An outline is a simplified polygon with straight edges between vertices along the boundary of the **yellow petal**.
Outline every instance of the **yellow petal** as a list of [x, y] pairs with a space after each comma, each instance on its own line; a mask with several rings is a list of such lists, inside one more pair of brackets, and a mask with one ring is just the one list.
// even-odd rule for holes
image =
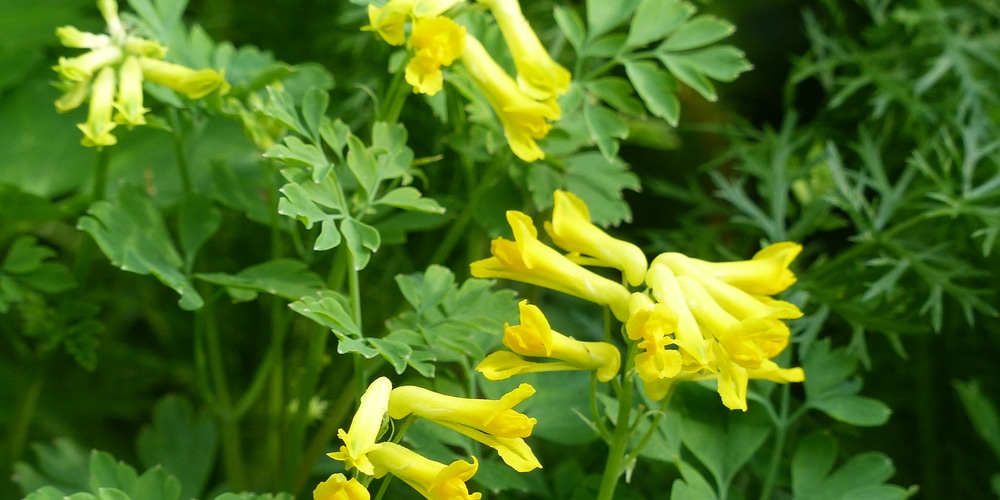
[[370, 452], [370, 458], [375, 465], [374, 477], [379, 478], [389, 473], [402, 480], [427, 499], [479, 500], [481, 494], [468, 492], [466, 482], [473, 477], [478, 468], [478, 461], [472, 456], [472, 464], [460, 460], [447, 465], [431, 460], [398, 444], [387, 442], [376, 445]]
[[362, 397], [357, 411], [352, 420], [350, 428], [346, 433], [342, 428], [338, 432], [338, 436], [344, 443], [339, 452], [327, 454], [332, 458], [344, 462], [347, 469], [356, 468], [361, 472], [368, 475], [374, 475], [373, 465], [367, 455], [376, 445], [376, 441], [382, 426], [383, 417], [387, 412], [392, 385], [390, 380], [385, 377], [380, 377], [371, 383]]
[[695, 264], [704, 272], [750, 293], [760, 295], [773, 295], [785, 290], [796, 281], [796, 277], [789, 269], [789, 265], [802, 250], [802, 246], [793, 242], [780, 242], [768, 246], [756, 253], [750, 260], [734, 262], [723, 262], [719, 263], [694, 260]]
[[327, 480], [322, 482], [317, 485], [313, 492], [313, 500], [370, 500], [370, 494], [366, 488], [355, 478], [348, 479], [342, 474], [338, 473], [330, 476]]
[[401, 419], [412, 414], [442, 424], [446, 422], [474, 428], [483, 432], [502, 437], [528, 437], [537, 421], [511, 408], [531, 396], [536, 391], [528, 384], [522, 384], [499, 400], [475, 399], [450, 396], [415, 386], [403, 386], [393, 389], [389, 401], [388, 412], [393, 419]]
[[391, 0], [380, 8], [370, 3], [368, 7], [369, 24], [361, 29], [368, 31], [374, 31], [388, 43], [394, 46], [402, 46], [405, 42], [405, 27], [409, 14], [414, 6], [415, 0]]
[[165, 86], [183, 94], [190, 99], [199, 99], [219, 90], [221, 94], [229, 90], [229, 86], [221, 73], [210, 69], [195, 70], [187, 67], [147, 57], [138, 57], [142, 69], [144, 78], [150, 82]]
[[88, 118], [86, 123], [76, 125], [85, 134], [81, 142], [85, 146], [99, 148], [116, 144], [117, 138], [110, 132], [117, 126], [112, 120], [113, 102], [115, 90], [115, 70], [110, 67], [104, 67], [98, 73], [92, 85]]

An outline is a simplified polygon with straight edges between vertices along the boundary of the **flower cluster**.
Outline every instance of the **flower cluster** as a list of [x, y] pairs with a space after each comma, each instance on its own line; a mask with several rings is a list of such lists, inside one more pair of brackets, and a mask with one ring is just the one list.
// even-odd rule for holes
[[[434, 95], [443, 88], [443, 69], [458, 60], [465, 66], [472, 79], [485, 96], [502, 124], [505, 136], [514, 154], [526, 162], [544, 158], [544, 153], [535, 141], [544, 138], [562, 113], [556, 99], [570, 88], [570, 72], [554, 61], [545, 49], [523, 15], [517, 0], [478, 0], [491, 12], [512, 55], [517, 72], [516, 79], [508, 74], [492, 57], [479, 41], [451, 18], [442, 15], [465, 0], [390, 0], [383, 7], [369, 6], [369, 24], [362, 29], [377, 32], [389, 45], [400, 46], [406, 44], [410, 58], [405, 70], [405, 78], [415, 92]], [[407, 23], [411, 27], [407, 37]]]
[[[645, 255], [633, 244], [613, 238], [592, 223], [585, 203], [569, 192], [556, 191], [552, 220], [543, 226], [553, 242], [569, 253], [562, 253], [540, 241], [530, 216], [511, 210], [507, 215], [515, 241], [498, 238], [491, 243], [492, 257], [471, 264], [472, 276], [483, 278], [503, 278], [539, 285], [609, 307], [614, 316], [625, 325], [625, 335], [640, 351], [632, 361], [648, 395], [657, 400], [664, 398], [676, 381], [716, 379], [723, 404], [731, 409], [747, 410], [746, 395], [748, 379], [765, 379], [783, 383], [804, 381], [802, 368], [781, 369], [773, 360], [789, 343], [789, 330], [784, 321], [802, 316], [796, 305], [769, 297], [788, 288], [796, 279], [788, 267], [802, 247], [787, 241], [767, 246], [748, 261], [719, 263], [707, 262], [677, 253], [662, 253], [648, 264]], [[505, 328], [504, 344], [514, 352], [493, 352], [477, 368], [489, 379], [501, 379], [521, 373], [557, 370], [595, 370], [599, 380], [608, 381], [618, 373], [620, 363], [616, 346], [601, 342], [582, 342], [552, 331], [540, 310], [521, 302], [521, 326]], [[584, 265], [615, 268], [622, 272], [623, 284], [589, 271]], [[554, 362], [532, 362], [513, 354], [558, 360]], [[631, 289], [645, 284], [640, 292]]]
[[[339, 430], [338, 435], [345, 445], [329, 456], [344, 463], [347, 470], [354, 469], [367, 477], [382, 478], [388, 473], [402, 480], [427, 499], [480, 499], [480, 493], [469, 493], [466, 483], [478, 470], [478, 462], [474, 456], [471, 463], [459, 460], [446, 465], [427, 458], [395, 442], [378, 442], [384, 418], [401, 419], [413, 416], [423, 418], [472, 438], [496, 450], [503, 461], [520, 473], [542, 467], [523, 438], [530, 436], [536, 421], [512, 409], [536, 392], [529, 384], [522, 384], [498, 400], [472, 399], [449, 396], [415, 386], [393, 387], [389, 379], [382, 377], [373, 382], [362, 397], [359, 407], [348, 431]], [[357, 480], [337, 473], [318, 485], [314, 491], [314, 500], [356, 500], [369, 498], [369, 491]]]
[[144, 116], [148, 109], [143, 106], [143, 82], [146, 81], [168, 87], [192, 99], [198, 99], [217, 91], [226, 92], [229, 88], [222, 74], [210, 69], [197, 70], [163, 61], [168, 49], [154, 41], [128, 33], [118, 14], [118, 7], [115, 0], [98, 0], [98, 7], [107, 24], [107, 34], [98, 34], [83, 32], [71, 26], [57, 27], [56, 34], [63, 46], [89, 50], [85, 54], [71, 58], [61, 57], [54, 69], [59, 75], [65, 93], [54, 103], [59, 112], [67, 112], [77, 108], [89, 97], [89, 112], [87, 122], [78, 125], [84, 135], [82, 144], [89, 147], [111, 146], [117, 143], [117, 138], [112, 132], [119, 123], [133, 126], [146, 124]]

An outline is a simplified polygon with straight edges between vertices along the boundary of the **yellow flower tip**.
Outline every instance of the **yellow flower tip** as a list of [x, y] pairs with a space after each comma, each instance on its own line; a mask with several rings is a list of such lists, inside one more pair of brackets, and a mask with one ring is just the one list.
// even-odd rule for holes
[[184, 95], [190, 99], [200, 99], [218, 90], [222, 94], [227, 93], [230, 87], [225, 80], [224, 73], [209, 69], [196, 70], [183, 66], [143, 56], [139, 56], [139, 61], [143, 74], [144, 79], [156, 84], [168, 87]]
[[413, 55], [405, 70], [406, 81], [414, 87], [414, 92], [433, 95], [441, 90], [444, 81], [440, 67], [451, 65], [463, 52], [465, 40], [465, 28], [446, 17], [417, 18], [414, 22], [410, 40]]
[[537, 306], [529, 304], [527, 300], [523, 300], [518, 304], [521, 324], [516, 326], [505, 325], [503, 341], [504, 345], [517, 353], [525, 356], [542, 357], [550, 357], [552, 353], [552, 330], [545, 316]]
[[332, 475], [326, 480], [318, 484], [313, 492], [313, 500], [370, 500], [370, 494], [366, 488], [358, 481], [354, 478], [347, 479], [343, 474], [337, 473]]
[[588, 342], [583, 344], [585, 344], [590, 356], [596, 363], [596, 374], [599, 381], [603, 382], [607, 382], [615, 378], [619, 371], [621, 363], [621, 355], [617, 347], [611, 344], [602, 342]]
[[493, 381], [504, 380], [513, 376], [521, 373], [528, 367], [533, 364], [525, 361], [515, 354], [507, 351], [497, 351], [489, 355], [474, 368], [486, 378]]
[[802, 245], [792, 242], [780, 242], [768, 246], [758, 252], [749, 260], [730, 262], [708, 262], [695, 259], [691, 259], [691, 263], [700, 271], [751, 294], [758, 295], [772, 295], [782, 292], [796, 282], [796, 277], [788, 267], [802, 249]]
[[553, 98], [563, 94], [569, 89], [571, 81], [571, 73], [552, 59], [523, 15], [517, 0], [479, 0], [490, 9], [512, 54], [517, 71], [517, 84], [523, 93], [536, 100], [544, 100]]
[[659, 349], [655, 350], [647, 351], [637, 354], [635, 358], [635, 366], [640, 377], [647, 383], [652, 383], [662, 379], [668, 379], [676, 377], [681, 371], [682, 365], [682, 357], [679, 351]]
[[417, 18], [439, 16], [453, 7], [466, 2], [466, 0], [418, 0], [414, 6], [412, 12], [413, 16]]
[[482, 496], [478, 493], [469, 493], [466, 483], [478, 471], [478, 461], [472, 456], [472, 464], [459, 460], [447, 465], [431, 460], [396, 443], [387, 442], [379, 444], [371, 450], [370, 457], [376, 465], [374, 476], [378, 478], [390, 473], [402, 480], [427, 499], [478, 500]]
[[156, 42], [139, 37], [133, 36], [129, 36], [126, 41], [125, 49], [129, 54], [144, 56], [157, 59], [163, 59], [168, 52], [168, 48]]
[[71, 58], [60, 57], [58, 65], [52, 68], [63, 78], [70, 81], [83, 81], [89, 79], [99, 70], [119, 62], [124, 55], [118, 46], [109, 45], [92, 50], [82, 55]]
[[647, 259], [641, 249], [635, 245], [612, 237], [592, 223], [588, 207], [582, 199], [567, 191], [557, 190], [554, 194], [554, 203], [552, 221], [545, 224], [545, 228], [555, 244], [566, 250], [586, 255], [595, 258], [604, 265], [616, 268], [622, 271], [630, 285], [637, 286], [643, 283], [648, 265]]
[[73, 48], [79, 48], [94, 49], [110, 45], [111, 41], [107, 35], [83, 32], [72, 26], [64, 26], [56, 28], [55, 33], [61, 44], [66, 47]]
[[87, 122], [77, 125], [84, 135], [81, 142], [84, 146], [99, 148], [116, 144], [117, 138], [110, 132], [117, 126], [112, 120], [113, 103], [115, 90], [115, 71], [110, 67], [104, 67], [98, 73], [92, 86], [89, 112]]
[[119, 71], [119, 83], [118, 96], [114, 106], [117, 111], [116, 122], [131, 125], [140, 125], [145, 124], [144, 114], [149, 110], [143, 107], [143, 85], [142, 69], [136, 56], [128, 56]]
[[392, 385], [388, 378], [380, 377], [371, 383], [361, 398], [358, 410], [354, 416], [349, 430], [345, 432], [342, 428], [338, 432], [338, 436], [344, 443], [339, 452], [329, 454], [331, 458], [344, 462], [347, 469], [356, 468], [363, 473], [369, 475], [373, 475], [373, 465], [367, 455], [376, 445], [376, 441], [381, 430], [383, 417], [387, 413]]
[[59, 113], [65, 113], [70, 111], [79, 107], [87, 97], [90, 85], [90, 80], [82, 80], [84, 81], [74, 82], [69, 88], [60, 98], [55, 101], [55, 107]]
[[637, 340], [645, 338], [665, 338], [677, 329], [678, 317], [666, 304], [656, 303], [650, 307], [638, 310], [631, 315], [626, 323], [626, 332], [630, 339]]
[[361, 29], [375, 32], [387, 43], [394, 46], [402, 46], [405, 42], [405, 25], [414, 4], [415, 0], [390, 0], [386, 5], [380, 8], [369, 3], [368, 10], [369, 24]]

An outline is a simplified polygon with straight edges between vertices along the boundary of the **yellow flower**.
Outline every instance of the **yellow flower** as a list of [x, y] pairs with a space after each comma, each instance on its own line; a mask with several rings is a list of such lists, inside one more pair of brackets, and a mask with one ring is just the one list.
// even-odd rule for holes
[[398, 444], [387, 442], [376, 445], [369, 453], [369, 457], [375, 467], [373, 475], [378, 479], [389, 473], [407, 483], [425, 498], [431, 500], [477, 500], [481, 498], [481, 493], [469, 493], [466, 482], [473, 477], [478, 468], [478, 461], [472, 456], [472, 464], [459, 460], [447, 465], [431, 460]]
[[58, 65], [52, 68], [65, 79], [71, 81], [82, 81], [90, 79], [99, 70], [119, 62], [123, 56], [123, 51], [117, 46], [109, 45], [92, 50], [82, 55], [71, 58], [60, 57]]
[[102, 34], [95, 34], [87, 32], [83, 32], [72, 26], [64, 26], [56, 29], [56, 35], [63, 46], [73, 48], [81, 48], [94, 49], [109, 46], [111, 45], [111, 39], [108, 35]]
[[610, 266], [623, 271], [628, 282], [633, 286], [638, 286], [644, 282], [648, 262], [642, 251], [636, 245], [612, 237], [592, 223], [588, 208], [582, 199], [567, 191], [557, 190], [554, 194], [554, 205], [551, 223], [546, 222], [544, 227], [556, 245], [570, 252], [575, 252], [595, 259], [599, 265]]
[[552, 330], [546, 318], [539, 308], [529, 304], [526, 300], [519, 303], [521, 324], [515, 326], [505, 325], [503, 341], [506, 346], [516, 353], [524, 356], [552, 358], [561, 361], [556, 363], [533, 363], [501, 353], [493, 353], [477, 366], [477, 370], [483, 373], [488, 379], [495, 380], [505, 379], [515, 374], [559, 370], [595, 370], [600, 381], [607, 382], [617, 375], [620, 365], [620, 353], [614, 345], [603, 342], [590, 342], [580, 341]]
[[475, 83], [479, 86], [497, 115], [504, 129], [505, 136], [514, 154], [524, 161], [529, 162], [544, 158], [544, 153], [534, 140], [544, 138], [552, 127], [548, 120], [558, 120], [561, 113], [557, 102], [552, 98], [540, 102], [533, 99], [519, 89], [517, 84], [492, 58], [478, 40], [467, 34], [465, 46], [461, 59]]
[[89, 79], [77, 82], [73, 82], [62, 96], [56, 100], [55, 105], [58, 112], [63, 113], [73, 110], [80, 106], [87, 97], [91, 82]]
[[406, 81], [414, 87], [414, 92], [434, 95], [442, 89], [443, 79], [441, 67], [450, 65], [463, 51], [465, 39], [465, 28], [446, 17], [437, 16], [426, 18], [416, 18], [409, 41], [413, 54], [405, 70]]
[[514, 60], [517, 72], [517, 82], [521, 91], [537, 101], [551, 99], [563, 94], [569, 89], [571, 78], [570, 72], [554, 61], [543, 46], [523, 15], [517, 0], [479, 0], [480, 3], [489, 7], [500, 29]]
[[669, 267], [654, 259], [647, 272], [646, 283], [650, 287], [653, 297], [677, 316], [677, 323], [674, 332], [674, 342], [680, 350], [682, 357], [691, 358], [687, 365], [700, 366], [705, 365], [708, 359], [706, 339], [686, 304], [683, 294], [677, 282], [676, 277]]
[[347, 479], [343, 474], [337, 473], [332, 475], [325, 481], [319, 483], [313, 492], [313, 500], [370, 500], [370, 494], [366, 488], [355, 478]]
[[627, 320], [630, 293], [624, 286], [594, 273], [573, 262], [557, 251], [538, 240], [535, 226], [527, 215], [516, 211], [507, 211], [507, 219], [513, 231], [515, 242], [498, 238], [491, 243], [492, 257], [471, 263], [471, 275], [480, 278], [503, 278], [538, 285], [610, 307], [614, 315], [621, 321]]
[[122, 65], [119, 74], [118, 98], [114, 105], [117, 111], [116, 122], [132, 125], [141, 125], [146, 123], [143, 115], [149, 110], [143, 107], [143, 74], [137, 56], [129, 56]]
[[99, 148], [116, 144], [117, 138], [110, 132], [117, 126], [112, 120], [112, 116], [115, 87], [115, 71], [110, 67], [105, 67], [98, 72], [92, 86], [88, 118], [86, 122], [76, 126], [85, 134], [81, 142], [84, 146]]
[[663, 304], [655, 303], [644, 293], [634, 293], [630, 301], [630, 316], [626, 324], [626, 334], [630, 339], [639, 341], [637, 347], [645, 351], [636, 355], [634, 360], [637, 372], [643, 380], [649, 383], [662, 379], [675, 377], [680, 373], [683, 363], [683, 358], [680, 350], [668, 347], [675, 345], [671, 334], [677, 329], [678, 317], [670, 308]]
[[140, 57], [139, 60], [145, 79], [151, 82], [165, 86], [183, 94], [191, 99], [199, 99], [208, 95], [217, 90], [223, 94], [229, 91], [229, 86], [221, 73], [210, 69], [195, 70], [187, 67], [147, 57]]
[[328, 454], [331, 458], [344, 462], [347, 469], [356, 468], [362, 473], [368, 475], [374, 475], [374, 466], [367, 454], [376, 446], [376, 440], [380, 432], [383, 418], [387, 411], [392, 385], [388, 378], [381, 377], [372, 382], [361, 398], [359, 407], [353, 418], [350, 428], [346, 433], [343, 429], [338, 429], [338, 436], [344, 443], [339, 452], [335, 452]]
[[389, 401], [388, 412], [393, 419], [401, 419], [411, 414], [436, 422], [447, 422], [471, 427], [496, 436], [521, 438], [530, 436], [531, 432], [536, 420], [512, 409], [516, 405], [528, 398], [536, 391], [530, 384], [523, 384], [498, 400], [463, 398], [445, 395], [415, 386], [401, 386], [392, 390]]
[[361, 29], [367, 31], [374, 31], [389, 44], [395, 46], [402, 46], [405, 42], [405, 25], [416, 0], [391, 0], [381, 8], [372, 4], [368, 5], [369, 24]]
[[788, 269], [789, 265], [802, 250], [802, 246], [793, 242], [780, 242], [768, 246], [756, 253], [751, 260], [732, 262], [708, 262], [696, 259], [691, 259], [692, 263], [705, 273], [737, 287], [749, 293], [761, 295], [772, 295], [782, 292], [796, 281], [794, 274]]

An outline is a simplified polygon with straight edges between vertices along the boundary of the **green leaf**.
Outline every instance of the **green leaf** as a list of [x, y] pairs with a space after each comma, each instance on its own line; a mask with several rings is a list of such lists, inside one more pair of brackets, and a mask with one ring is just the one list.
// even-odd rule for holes
[[639, 100], [634, 97], [633, 89], [627, 80], [619, 77], [608, 77], [595, 80], [587, 83], [586, 86], [588, 90], [597, 96], [603, 101], [618, 111], [636, 117], [642, 117], [645, 113], [645, 108]]
[[361, 337], [360, 328], [355, 322], [350, 312], [347, 298], [341, 294], [327, 290], [322, 293], [319, 298], [308, 296], [304, 296], [288, 306], [295, 311], [332, 330], [351, 337]]
[[980, 389], [978, 381], [972, 380], [968, 382], [955, 381], [953, 384], [959, 396], [963, 407], [978, 434], [990, 447], [996, 456], [1000, 458], [1000, 417], [995, 407]]
[[574, 10], [560, 5], [555, 5], [553, 11], [554, 19], [567, 40], [579, 56], [581, 47], [584, 42], [586, 35], [584, 24], [578, 13]]
[[402, 124], [396, 123], [391, 125], [385, 122], [379, 121], [373, 125], [372, 134], [372, 147], [375, 153], [381, 152], [391, 154], [406, 148], [407, 136], [406, 128]]
[[735, 27], [730, 23], [712, 16], [705, 16], [697, 17], [678, 27], [657, 50], [676, 52], [706, 46], [729, 36], [735, 32]]
[[422, 197], [422, 193], [414, 187], [408, 186], [394, 189], [372, 203], [375, 205], [385, 205], [408, 210], [429, 213], [435, 213], [442, 214], [446, 210], [438, 204], [434, 199]]
[[333, 332], [338, 339], [337, 352], [340, 354], [357, 353], [362, 355], [368, 360], [380, 354], [378, 350], [371, 346], [370, 339], [364, 338], [358, 338], [350, 337], [335, 330]]
[[684, 61], [690, 64], [697, 71], [715, 80], [726, 82], [734, 81], [741, 73], [754, 69], [752, 65], [747, 61], [743, 52], [731, 45], [711, 47], [669, 56], [676, 61]]
[[837, 447], [836, 442], [829, 434], [819, 432], [811, 434], [800, 440], [792, 458], [791, 471], [792, 491], [798, 494], [803, 494], [821, 482], [829, 473], [835, 464]]
[[307, 90], [302, 101], [302, 116], [314, 141], [318, 143], [321, 135], [321, 125], [323, 121], [329, 101], [329, 95], [327, 91], [314, 87]]
[[696, 9], [691, 4], [677, 0], [642, 0], [637, 8], [630, 27], [626, 43], [627, 47], [639, 47], [661, 39], [680, 27], [692, 16]]
[[118, 489], [112, 488], [101, 488], [97, 490], [97, 496], [98, 500], [133, 500], [130, 496], [124, 492]]
[[355, 270], [360, 270], [365, 268], [370, 258], [371, 254], [379, 249], [381, 241], [378, 230], [371, 226], [352, 218], [346, 218], [341, 222], [340, 229], [346, 243], [351, 253], [353, 265]]
[[91, 452], [89, 463], [90, 484], [91, 491], [97, 491], [101, 488], [118, 488], [131, 492], [135, 487], [138, 476], [134, 468], [123, 462], [118, 462], [110, 453], [95, 450]]
[[375, 158], [360, 139], [353, 135], [349, 135], [347, 141], [348, 148], [347, 161], [347, 165], [359, 183], [361, 187], [369, 197], [374, 194], [375, 186], [378, 180]]
[[184, 255], [185, 262], [184, 267], [188, 272], [193, 268], [195, 258], [199, 250], [206, 241], [219, 230], [222, 220], [222, 215], [209, 198], [196, 193], [190, 193], [181, 200], [178, 217], [178, 236]]
[[[6, 241], [6, 234], [16, 233], [41, 223], [62, 218], [63, 214], [60, 209], [45, 198], [23, 191], [16, 186], [0, 183], [0, 200], [4, 201], [0, 205], [0, 242]], [[17, 168], [8, 165], [4, 168]]]
[[836, 420], [858, 426], [879, 426], [887, 422], [892, 410], [880, 401], [870, 398], [852, 395], [845, 395], [810, 402], [810, 406], [824, 412]]
[[344, 148], [346, 147], [347, 141], [351, 131], [349, 126], [339, 119], [333, 121], [325, 120], [321, 123], [320, 133], [323, 140], [338, 156], [342, 158]]
[[697, 65], [689, 60], [679, 57], [675, 54], [660, 54], [658, 57], [675, 77], [695, 90], [707, 100], [713, 102], [717, 100], [717, 95], [714, 87], [712, 84], [699, 69]]
[[274, 494], [266, 493], [262, 494], [243, 492], [245, 493], [224, 493], [214, 498], [213, 500], [294, 500], [294, 497], [288, 493], [280, 493]]
[[[25, 496], [25, 500], [65, 500], [72, 497], [65, 494], [61, 491], [51, 486], [45, 486]], [[80, 498], [90, 499], [94, 498], [93, 495], [86, 494], [86, 496]]]
[[330, 162], [323, 153], [317, 146], [311, 144], [307, 144], [297, 137], [293, 136], [288, 136], [284, 138], [284, 145], [280, 144], [272, 147], [264, 153], [264, 157], [278, 159], [290, 165], [303, 166], [309, 167], [315, 170], [322, 170], [327, 171], [330, 166]]
[[719, 498], [712, 487], [704, 477], [700, 474], [696, 468], [684, 461], [678, 463], [682, 478], [675, 480], [671, 488], [671, 493], [670, 498], [673, 500], [706, 500]]
[[624, 49], [626, 38], [625, 34], [613, 33], [598, 38], [587, 43], [582, 49], [583, 55], [587, 57], [610, 58], [619, 54]]
[[56, 252], [49, 247], [38, 245], [38, 239], [33, 236], [24, 235], [17, 238], [10, 247], [2, 262], [0, 262], [0, 270], [8, 274], [18, 275], [31, 273], [35, 271], [47, 260], [55, 256]]
[[184, 264], [167, 231], [160, 213], [150, 200], [137, 189], [126, 187], [119, 190], [117, 206], [103, 200], [93, 204], [86, 215], [79, 220], [78, 227], [92, 236], [112, 263], [127, 271], [142, 275], [152, 274], [180, 295], [179, 306], [186, 310], [194, 310], [202, 307], [203, 301], [187, 276], [178, 269]]
[[605, 226], [631, 220], [632, 214], [622, 191], [626, 188], [637, 192], [640, 188], [639, 177], [628, 169], [625, 163], [619, 157], [609, 161], [599, 152], [589, 151], [572, 156], [564, 160], [564, 188], [580, 197], [587, 204], [594, 224]]
[[587, 0], [586, 5], [588, 30], [591, 37], [596, 37], [609, 31], [625, 22], [636, 8], [639, 0]]
[[205, 273], [195, 274], [196, 278], [232, 289], [237, 289], [250, 292], [243, 300], [253, 300], [259, 292], [264, 292], [290, 300], [297, 300], [303, 297], [316, 295], [319, 291], [325, 288], [323, 280], [316, 274], [309, 270], [306, 264], [299, 260], [283, 258], [279, 258], [264, 263], [253, 265], [233, 275], [222, 273]]
[[89, 451], [66, 438], [57, 438], [51, 444], [33, 443], [31, 447], [37, 458], [38, 470], [25, 462], [20, 461], [15, 464], [13, 478], [23, 492], [39, 490], [48, 485], [66, 492], [82, 491], [88, 489], [89, 479]]
[[414, 350], [406, 343], [387, 338], [369, 338], [367, 339], [393, 367], [397, 374], [402, 374], [406, 368]]
[[[159, 400], [153, 409], [152, 425], [141, 430], [137, 439], [137, 451], [142, 464], [149, 469], [160, 465], [176, 477], [182, 486], [177, 496], [185, 498], [195, 498], [200, 496], [204, 489], [214, 464], [217, 450], [217, 438], [213, 421], [205, 414], [196, 415], [188, 401], [175, 396], [168, 396]], [[166, 479], [149, 474], [158, 469], [150, 469], [139, 481], [141, 489], [148, 489], [149, 493], [136, 497], [153, 500], [152, 494], [156, 493], [158, 484]]]
[[591, 138], [608, 161], [612, 161], [616, 158], [619, 147], [618, 139], [625, 139], [628, 134], [628, 126], [616, 113], [603, 106], [597, 106], [585, 105], [584, 110], [584, 116]]
[[671, 74], [661, 69], [655, 64], [648, 62], [630, 62], [625, 63], [625, 70], [636, 91], [652, 114], [665, 120], [672, 126], [677, 126], [680, 114], [680, 104], [677, 94], [677, 82]]
[[299, 119], [292, 97], [284, 88], [276, 86], [268, 86], [267, 90], [269, 98], [266, 105], [260, 110], [265, 114], [281, 123], [285, 126], [302, 136], [310, 136], [309, 132], [302, 124]]

